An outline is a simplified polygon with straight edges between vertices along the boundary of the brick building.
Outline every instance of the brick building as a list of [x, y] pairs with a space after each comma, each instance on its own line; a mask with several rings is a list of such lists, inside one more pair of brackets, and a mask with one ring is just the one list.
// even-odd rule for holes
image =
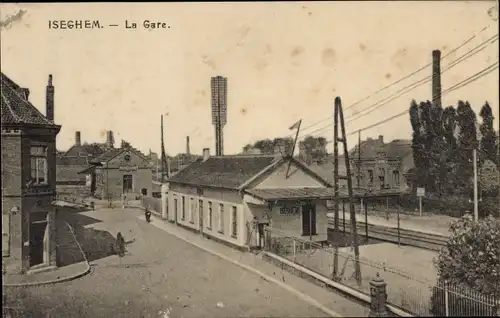
[[358, 184], [358, 177], [361, 188], [376, 190], [389, 189], [395, 189], [403, 191], [408, 189], [407, 172], [414, 167], [413, 158], [413, 153], [410, 140], [395, 139], [388, 143], [384, 143], [383, 135], [379, 135], [378, 139], [369, 138], [361, 143], [361, 151], [358, 157], [358, 146], [350, 152], [350, 158], [354, 184]]
[[21, 87], [2, 73], [1, 78], [1, 110], [2, 130], [1, 134], [2, 194], [2, 239], [3, 265], [7, 273], [25, 273], [36, 268], [49, 268], [57, 265], [56, 210], [52, 204], [56, 194], [56, 137], [62, 127], [54, 123], [54, 88], [50, 74], [46, 91], [46, 116], [42, 115], [29, 101], [29, 89]]
[[110, 148], [100, 156], [92, 160], [90, 166], [80, 172], [80, 174], [86, 174], [93, 184], [95, 182], [95, 190], [93, 194], [96, 198], [117, 200], [124, 194], [131, 196], [138, 196], [141, 194], [151, 195], [152, 189], [152, 167], [150, 162], [150, 158], [131, 146], [122, 144], [121, 148]]
[[81, 132], [77, 131], [75, 134], [75, 143], [67, 151], [58, 153], [56, 163], [56, 182], [58, 195], [64, 197], [68, 196], [73, 197], [81, 196], [85, 197], [91, 194], [95, 189], [95, 184], [92, 184], [90, 178], [84, 174], [78, 173], [89, 166], [91, 161], [101, 155], [109, 149], [113, 147], [112, 140], [109, 136], [113, 133], [108, 131], [108, 141], [105, 143], [81, 143]]

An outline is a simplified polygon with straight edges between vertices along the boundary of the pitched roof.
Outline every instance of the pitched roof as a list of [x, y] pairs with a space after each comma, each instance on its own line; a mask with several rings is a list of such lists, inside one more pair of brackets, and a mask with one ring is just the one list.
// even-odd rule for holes
[[[384, 151], [387, 155], [387, 158], [403, 158], [408, 154], [412, 152], [411, 142], [410, 140], [398, 139], [393, 140], [389, 143], [385, 143], [378, 139], [373, 139], [369, 139], [361, 142], [361, 158], [366, 159], [376, 158], [378, 150]], [[356, 159], [358, 156], [358, 148], [357, 146], [349, 152], [350, 159]]]
[[133, 152], [140, 156], [145, 160], [149, 160], [148, 157], [139, 150], [131, 146], [124, 146], [126, 147], [116, 148], [111, 148], [106, 151], [96, 158], [90, 161], [93, 163], [97, 163], [106, 162], [114, 158], [124, 151], [128, 150]]
[[171, 177], [168, 181], [174, 183], [188, 184], [233, 189], [237, 189], [266, 168], [281, 159], [276, 156], [244, 156], [238, 155], [236, 156], [219, 156], [210, 157], [205, 161], [200, 160], [192, 163], [175, 175]]
[[28, 101], [27, 97], [29, 90], [21, 87], [15, 83], [3, 73], [1, 73], [1, 96], [0, 100], [1, 108], [1, 124], [22, 124], [43, 125], [56, 126], [53, 121], [48, 119], [34, 106]]

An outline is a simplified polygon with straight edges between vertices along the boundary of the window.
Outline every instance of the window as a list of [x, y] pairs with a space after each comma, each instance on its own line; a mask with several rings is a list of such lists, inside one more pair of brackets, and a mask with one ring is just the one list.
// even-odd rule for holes
[[196, 206], [195, 207], [195, 202], [194, 198], [191, 198], [190, 200], [190, 204], [189, 221], [190, 223], [194, 223], [194, 217]]
[[224, 221], [225, 217], [224, 204], [219, 204], [219, 231], [222, 233], [224, 233]]
[[[198, 202], [198, 206], [199, 212], [200, 223], [202, 223], [202, 219], [201, 219], [203, 215], [203, 200], [199, 200]], [[203, 224], [200, 224], [200, 228], [202, 225]]]
[[373, 177], [374, 179], [373, 170], [368, 170], [368, 181], [369, 183], [373, 183]]
[[174, 210], [176, 219], [177, 219], [178, 211], [178, 200], [175, 196], [174, 199]]
[[400, 185], [400, 181], [399, 172], [398, 170], [394, 170], [393, 173], [393, 178], [396, 185], [398, 186]]
[[231, 235], [236, 238], [237, 236], [237, 208], [238, 207], [234, 206], [232, 208], [232, 230]]
[[181, 213], [182, 213], [181, 216], [181, 220], [185, 220], [185, 211], [186, 213], [185, 204], [185, 197], [183, 196], [182, 195], [181, 202], [182, 205], [181, 210], [182, 208]]
[[210, 230], [212, 227], [212, 202], [208, 202], [208, 216], [207, 214], [208, 222], [207, 226]]
[[49, 183], [47, 178], [48, 176], [47, 170], [48, 168], [47, 155], [47, 147], [43, 146], [32, 146], [30, 152], [31, 174], [31, 182], [36, 185]]

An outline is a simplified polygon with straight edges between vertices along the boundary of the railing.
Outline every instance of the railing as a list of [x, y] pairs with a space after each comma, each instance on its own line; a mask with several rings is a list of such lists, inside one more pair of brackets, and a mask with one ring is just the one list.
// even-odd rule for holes
[[[340, 251], [335, 252], [335, 248], [330, 246], [326, 247], [317, 243], [289, 236], [274, 229], [266, 228], [266, 250], [291, 261], [329, 279], [335, 280], [362, 293], [370, 295], [370, 287], [369, 283], [379, 273], [387, 284], [387, 302], [392, 305], [418, 316], [444, 316], [448, 312], [449, 316], [476, 313], [483, 316], [495, 316], [496, 305], [494, 299], [469, 290], [464, 287], [454, 287], [447, 285], [446, 289], [442, 284], [435, 285], [432, 281], [417, 277], [411, 273], [376, 262], [360, 256], [359, 261], [361, 272], [361, 284], [358, 284], [355, 274], [355, 259], [352, 251], [348, 253]], [[335, 253], [338, 257], [338, 266], [336, 276], [334, 272], [334, 261]], [[448, 294], [446, 304], [441, 294]]]

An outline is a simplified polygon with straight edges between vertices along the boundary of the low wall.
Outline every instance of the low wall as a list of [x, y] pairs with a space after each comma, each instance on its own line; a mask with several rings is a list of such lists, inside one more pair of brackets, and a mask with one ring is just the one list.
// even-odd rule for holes
[[82, 197], [82, 198], [90, 196], [90, 188], [84, 185], [66, 185], [56, 184], [56, 191], [58, 196], [63, 197], [67, 196], [68, 197]]

